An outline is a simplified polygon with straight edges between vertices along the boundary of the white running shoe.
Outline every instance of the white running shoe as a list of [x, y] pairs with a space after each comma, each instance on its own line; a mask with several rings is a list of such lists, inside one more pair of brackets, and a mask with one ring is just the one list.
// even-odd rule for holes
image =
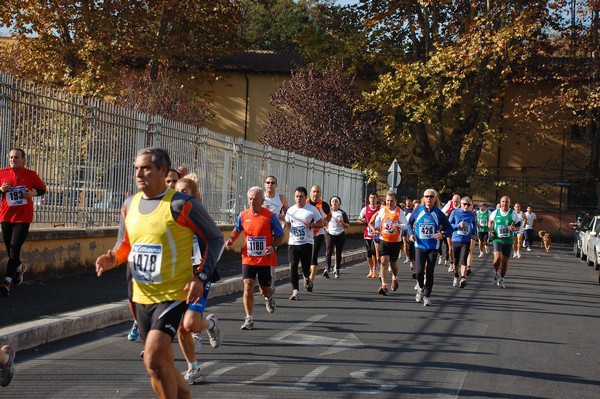
[[517, 257], [517, 253], [515, 252], [513, 252], [513, 258], [516, 258]]
[[200, 354], [202, 346], [202, 341], [201, 334], [197, 333], [192, 333], [192, 336], [194, 340], [195, 348], [195, 352], [196, 354]]
[[254, 325], [253, 319], [246, 317], [244, 320], [244, 322], [240, 328], [242, 330], [252, 330], [252, 329]]
[[458, 277], [454, 277], [453, 282], [453, 286], [455, 287], [459, 287], [459, 281]]
[[289, 300], [299, 300], [299, 291], [295, 289], [294, 289], [291, 296], [290, 295]]
[[415, 296], [415, 300], [417, 303], [421, 302], [423, 298], [423, 294], [421, 289], [419, 288]]
[[431, 299], [428, 297], [423, 297], [423, 305], [427, 307], [427, 306], [431, 306]]
[[209, 342], [212, 348], [217, 348], [221, 345], [223, 336], [221, 329], [220, 329], [218, 320], [214, 314], [207, 315], [207, 320], [213, 320], [214, 322], [213, 328], [207, 330], [209, 338]]
[[188, 384], [189, 385], [193, 385], [201, 382], [202, 381], [202, 377], [201, 373], [200, 368], [195, 368], [197, 369], [189, 369], [188, 371], [181, 373]]
[[448, 266], [448, 272], [450, 273], [454, 272], [454, 268], [453, 265], [449, 265], [451, 266]]
[[276, 305], [274, 300], [272, 297], [268, 299], [266, 298], [265, 297], [266, 302], [265, 304], [267, 312], [270, 313], [274, 313], [276, 308]]
[[478, 257], [481, 258], [483, 257], [483, 252], [480, 252]]
[[526, 250], [528, 251], [526, 252], [531, 252], [531, 248], [529, 247], [528, 246]]
[[460, 288], [464, 288], [466, 285], [466, 281], [465, 277], [461, 277], [461, 278], [459, 282], [459, 286]]
[[440, 255], [438, 258], [438, 264], [441, 264], [442, 262], [442, 258]]
[[418, 282], [417, 282], [414, 287], [414, 290], [417, 291], [420, 289]]
[[517, 251], [517, 258], [519, 258], [520, 260], [521, 256], [520, 251]]
[[498, 281], [498, 286], [500, 286], [502, 288], [506, 288], [505, 281], [505, 279], [504, 278], [500, 278]]

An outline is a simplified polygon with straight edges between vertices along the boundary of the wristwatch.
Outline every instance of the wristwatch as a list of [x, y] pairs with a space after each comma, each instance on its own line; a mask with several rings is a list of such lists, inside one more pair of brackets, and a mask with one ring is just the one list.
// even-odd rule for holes
[[197, 276], [200, 281], [205, 282], [208, 280], [208, 275], [204, 272], [200, 272]]

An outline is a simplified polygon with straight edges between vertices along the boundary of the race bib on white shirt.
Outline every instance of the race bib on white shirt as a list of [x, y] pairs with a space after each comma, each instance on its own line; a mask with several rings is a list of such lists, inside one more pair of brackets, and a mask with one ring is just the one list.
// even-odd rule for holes
[[306, 228], [304, 224], [300, 224], [302, 225], [291, 226], [291, 234], [299, 241], [304, 241], [306, 234]]
[[27, 200], [25, 197], [26, 187], [22, 185], [20, 186], [11, 187], [5, 196], [6, 196], [7, 204], [10, 206], [21, 206], [27, 204]]
[[266, 255], [266, 236], [260, 236], [258, 237], [247, 237], [247, 252], [248, 256], [262, 256]]
[[133, 244], [132, 248], [129, 254], [128, 261], [131, 268], [132, 276], [138, 283], [151, 283], [162, 282], [161, 272], [162, 258], [162, 244]]
[[421, 239], [433, 239], [434, 237], [435, 226], [436, 225], [432, 224], [421, 223], [419, 226], [419, 235]]

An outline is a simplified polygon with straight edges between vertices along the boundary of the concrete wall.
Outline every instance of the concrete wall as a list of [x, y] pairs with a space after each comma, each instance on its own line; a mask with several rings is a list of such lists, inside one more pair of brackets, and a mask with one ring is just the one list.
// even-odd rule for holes
[[[49, 277], [53, 275], [83, 272], [93, 272], [96, 258], [114, 247], [117, 237], [117, 227], [111, 228], [83, 229], [68, 229], [58, 228], [39, 230], [31, 230], [21, 252], [21, 260], [28, 265], [28, 276], [35, 278]], [[3, 249], [0, 255], [0, 276], [4, 276], [6, 272], [7, 252]], [[362, 234], [362, 226], [355, 223], [347, 230], [347, 234]], [[220, 226], [225, 239], [229, 238], [233, 226], [229, 225]], [[240, 252], [244, 241], [241, 236], [236, 242], [234, 248], [236, 252]], [[287, 230], [286, 237], [285, 242], [287, 242]]]

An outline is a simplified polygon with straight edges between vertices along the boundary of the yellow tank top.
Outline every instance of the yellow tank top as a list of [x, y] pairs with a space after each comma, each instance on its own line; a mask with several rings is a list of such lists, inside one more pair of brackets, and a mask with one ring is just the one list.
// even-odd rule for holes
[[186, 300], [187, 293], [184, 289], [185, 284], [193, 277], [191, 260], [193, 237], [193, 232], [188, 228], [179, 225], [173, 218], [170, 204], [175, 191], [169, 189], [155, 210], [149, 214], [143, 215], [139, 212], [139, 207], [142, 197], [142, 193], [137, 193], [132, 199], [125, 221], [125, 225], [131, 248], [128, 258], [128, 265], [133, 277], [133, 301], [142, 304], [151, 304], [174, 300]]

